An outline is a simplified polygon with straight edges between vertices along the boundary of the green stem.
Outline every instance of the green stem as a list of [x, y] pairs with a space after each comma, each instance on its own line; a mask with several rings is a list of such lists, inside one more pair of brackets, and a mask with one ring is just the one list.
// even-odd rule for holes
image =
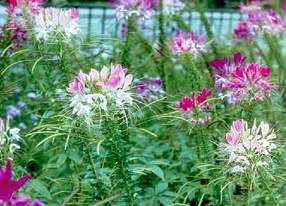
[[115, 119], [110, 119], [106, 118], [103, 128], [104, 128], [104, 135], [108, 138], [105, 144], [106, 148], [109, 152], [109, 159], [112, 164], [116, 166], [116, 170], [115, 172], [118, 183], [119, 190], [125, 189], [126, 195], [127, 200], [129, 205], [131, 206], [135, 205], [134, 193], [134, 185], [131, 178], [131, 173], [129, 170], [129, 166], [128, 159], [130, 147], [129, 141], [129, 137], [128, 128], [124, 121], [123, 122], [121, 118], [115, 117]]
[[167, 39], [165, 31], [165, 25], [164, 10], [163, 0], [160, 0], [160, 10], [158, 19], [159, 29], [159, 47], [160, 51], [159, 52], [161, 56], [160, 61], [158, 67], [160, 77], [163, 82], [163, 88], [166, 92], [168, 89], [168, 76], [166, 70], [166, 56], [168, 52], [168, 49], [166, 43], [166, 39]]
[[208, 36], [208, 40], [211, 41], [211, 47], [216, 57], [218, 55], [217, 44], [215, 40], [214, 35], [212, 31], [211, 26], [205, 14], [205, 11], [200, 2], [200, 0], [194, 0], [195, 7], [197, 11], [198, 11], [200, 16], [200, 20], [201, 20], [206, 30], [207, 36]]
[[136, 31], [137, 29], [136, 23], [136, 19], [130, 17], [128, 18], [127, 27], [127, 32], [125, 40], [123, 47], [122, 55], [121, 60], [122, 65], [125, 67], [130, 68], [131, 62], [130, 56], [130, 52], [132, 47], [132, 37]]

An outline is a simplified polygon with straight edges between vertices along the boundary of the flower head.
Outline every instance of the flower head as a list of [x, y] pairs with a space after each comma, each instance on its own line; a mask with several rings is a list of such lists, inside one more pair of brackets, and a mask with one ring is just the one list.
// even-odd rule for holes
[[[19, 134], [20, 133], [20, 129], [15, 127], [16, 128], [10, 128], [8, 122], [8, 120], [5, 126], [4, 121], [4, 120], [0, 118], [0, 155], [11, 159], [13, 154], [15, 151], [16, 150], [20, 149], [20, 146], [17, 144], [16, 143], [22, 140]], [[9, 150], [4, 153], [5, 149], [4, 151], [3, 148], [8, 148]], [[8, 119], [9, 121], [9, 118]]]
[[254, 63], [247, 65], [246, 58], [239, 53], [236, 53], [233, 59], [218, 59], [211, 61], [211, 65], [216, 71], [214, 77], [215, 85], [219, 92], [221, 97], [227, 99], [231, 103], [252, 102], [250, 101], [260, 100], [260, 101], [265, 99], [265, 97], [269, 96], [273, 88], [273, 84], [268, 81], [269, 77], [271, 73], [271, 69], [268, 67]]
[[192, 32], [193, 33], [183, 32], [178, 32], [176, 36], [172, 41], [171, 43], [172, 47], [172, 50], [174, 54], [181, 54], [190, 53], [194, 55], [194, 56], [198, 56], [200, 53], [205, 52], [205, 37]]
[[87, 74], [82, 72], [77, 76], [69, 86], [68, 91], [72, 96], [70, 105], [73, 109], [73, 114], [76, 114], [81, 117], [84, 117], [86, 123], [91, 124], [92, 122], [92, 117], [98, 112], [102, 111], [106, 112], [109, 110], [116, 109], [123, 112], [125, 105], [132, 105], [132, 99], [128, 91], [130, 88], [133, 78], [132, 74], [128, 74], [128, 69], [117, 64], [115, 65], [111, 65], [111, 67], [103, 67], [101, 71], [93, 69]]
[[68, 9], [70, 10], [63, 9], [49, 8], [45, 8], [47, 9], [42, 9], [39, 14], [34, 16], [34, 31], [36, 35], [37, 39], [46, 41], [51, 38], [56, 36], [59, 34], [63, 35], [68, 40], [79, 32], [79, 26], [78, 22], [79, 18], [79, 14], [78, 10], [74, 9]]
[[43, 3], [42, 0], [9, 0], [8, 3], [8, 13], [14, 15], [21, 15], [21, 13], [24, 13], [20, 10], [23, 9], [26, 11], [24, 12], [28, 12], [29, 15], [34, 14], [38, 14], [42, 8]]
[[165, 93], [162, 87], [162, 81], [159, 79], [148, 79], [140, 81], [137, 85], [137, 92], [136, 97], [141, 101], [151, 102], [159, 99], [163, 97]]
[[69, 84], [68, 92], [69, 91], [71, 93], [80, 93], [84, 91], [84, 84], [81, 78], [79, 77], [81, 76], [77, 76], [72, 83]]
[[228, 160], [229, 172], [234, 173], [242, 173], [248, 170], [252, 170], [258, 167], [263, 166], [267, 166], [269, 163], [270, 157], [273, 150], [277, 148], [273, 141], [276, 137], [274, 131], [270, 129], [269, 124], [263, 121], [257, 126], [255, 121], [253, 124], [252, 128], [248, 128], [247, 122], [243, 120], [238, 120], [233, 123], [231, 129], [226, 135], [227, 144], [221, 144], [221, 147], [223, 154], [228, 156]]
[[257, 36], [258, 32], [258, 27], [254, 25], [250, 22], [246, 20], [241, 20], [237, 26], [234, 31], [236, 39], [240, 41], [243, 40], [251, 40], [255, 38]]
[[[209, 121], [211, 117], [206, 113], [210, 110], [210, 106], [208, 102], [209, 97], [212, 95], [211, 91], [206, 88], [203, 88], [199, 94], [194, 93], [193, 91], [192, 96], [186, 96], [182, 98], [178, 106], [177, 105], [177, 109], [181, 110], [184, 117], [192, 123], [195, 124], [203, 124]], [[202, 116], [200, 117], [197, 116]]]
[[32, 178], [28, 176], [24, 176], [17, 180], [15, 180], [13, 179], [12, 170], [12, 164], [10, 160], [7, 160], [6, 167], [7, 168], [1, 168], [0, 173], [0, 200], [3, 202], [8, 202], [11, 198], [15, 192], [16, 192], [28, 182], [28, 181]]

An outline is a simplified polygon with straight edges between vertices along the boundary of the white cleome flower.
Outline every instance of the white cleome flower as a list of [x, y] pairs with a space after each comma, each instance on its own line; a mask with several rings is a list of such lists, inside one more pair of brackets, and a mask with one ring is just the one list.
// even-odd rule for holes
[[9, 128], [9, 125], [8, 120], [5, 127], [4, 122], [0, 117], [0, 124], [1, 122], [0, 128], [1, 126], [0, 135], [0, 153], [2, 153], [3, 148], [9, 148], [9, 150], [8, 154], [3, 154], [1, 154], [6, 156], [6, 155], [10, 158], [12, 158], [11, 156], [16, 150], [20, 149], [20, 146], [17, 144], [15, 144], [23, 139], [19, 136], [20, 130], [19, 128]]
[[268, 123], [262, 121], [257, 128], [256, 122], [255, 121], [251, 129], [247, 127], [247, 122], [239, 120], [234, 122], [230, 132], [227, 135], [228, 144], [221, 144], [221, 149], [224, 154], [229, 156], [228, 161], [228, 166], [232, 167], [231, 172], [242, 172], [248, 169], [263, 166], [267, 166], [269, 162], [271, 157], [272, 152], [277, 148], [276, 144], [272, 141], [276, 138], [276, 135], [270, 127]]
[[96, 94], [77, 94], [76, 95], [72, 97], [70, 105], [73, 109], [73, 111], [72, 113], [82, 117], [85, 118], [86, 122], [89, 124], [91, 123], [94, 110], [102, 110], [107, 111], [107, 100], [105, 96], [101, 94]]
[[67, 10], [63, 9], [50, 8], [46, 8], [41, 10], [40, 13], [34, 16], [34, 31], [37, 39], [46, 41], [50, 38], [55, 36], [56, 35], [60, 34], [69, 39], [74, 35], [78, 34], [79, 30], [80, 31], [78, 23], [79, 17], [78, 11], [74, 9]]
[[22, 139], [21, 138], [19, 135], [20, 129], [18, 128], [13, 128], [9, 130], [9, 138], [12, 140], [18, 141]]

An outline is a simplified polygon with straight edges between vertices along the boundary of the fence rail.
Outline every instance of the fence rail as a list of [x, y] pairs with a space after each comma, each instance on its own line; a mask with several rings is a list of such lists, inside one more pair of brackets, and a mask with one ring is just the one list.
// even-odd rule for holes
[[[106, 4], [94, 3], [86, 4], [75, 3], [71, 4], [65, 4], [49, 5], [64, 8], [70, 8], [72, 7], [80, 9], [80, 25], [82, 30], [84, 34], [89, 35], [100, 35], [109, 36], [120, 35], [120, 22], [117, 21], [116, 16], [115, 10]], [[230, 37], [232, 32], [234, 28], [241, 19], [243, 19], [243, 14], [236, 10], [224, 9], [207, 9], [206, 14], [209, 20], [215, 35], [219, 38], [226, 39]], [[190, 25], [193, 31], [203, 34], [205, 33], [205, 31], [202, 23], [197, 12], [193, 12], [189, 13], [185, 12], [181, 14], [186, 24]], [[155, 37], [157, 33], [158, 29], [157, 22], [153, 19], [147, 20], [141, 24], [141, 31], [146, 35], [151, 37]], [[0, 3], [0, 17], [5, 17], [5, 7], [3, 3]], [[174, 32], [176, 29], [174, 25], [168, 24], [168, 32]], [[3, 18], [1, 23], [4, 23]]]

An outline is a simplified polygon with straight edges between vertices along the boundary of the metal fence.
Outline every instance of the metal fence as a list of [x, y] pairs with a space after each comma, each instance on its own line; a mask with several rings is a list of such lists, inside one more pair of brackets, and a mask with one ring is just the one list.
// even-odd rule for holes
[[[57, 5], [57, 7], [62, 7], [67, 8], [74, 7], [80, 9], [80, 24], [82, 31], [85, 35], [100, 35], [109, 36], [120, 35], [120, 22], [117, 21], [116, 17], [116, 13], [114, 9], [110, 7], [106, 4], [100, 4], [93, 3], [89, 4], [69, 4]], [[231, 35], [234, 28], [240, 20], [244, 18], [243, 14], [236, 10], [215, 9], [213, 10], [207, 10], [206, 15], [208, 18], [215, 35], [221, 39], [228, 39]], [[204, 27], [201, 21], [197, 12], [183, 12], [181, 14], [185, 22], [191, 27], [193, 31], [203, 34], [205, 33]], [[143, 22], [140, 26], [141, 31], [146, 35], [155, 38], [158, 31], [158, 27], [157, 23], [154, 18], [152, 18]], [[168, 26], [168, 32], [173, 32], [177, 29], [171, 22]], [[2, 5], [0, 8], [0, 17], [5, 16], [5, 7]]]

